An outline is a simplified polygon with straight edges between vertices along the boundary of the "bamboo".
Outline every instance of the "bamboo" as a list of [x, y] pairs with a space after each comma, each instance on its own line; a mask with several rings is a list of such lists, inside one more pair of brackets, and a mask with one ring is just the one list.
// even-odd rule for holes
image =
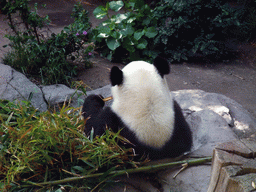
[[[122, 175], [127, 174], [142, 172], [152, 172], [163, 169], [170, 168], [177, 166], [184, 165], [182, 164], [187, 164], [187, 168], [189, 166], [193, 166], [202, 164], [213, 161], [212, 160], [212, 157], [204, 157], [206, 158], [202, 158], [187, 160], [180, 161], [167, 163], [154, 165], [146, 166], [133, 169], [122, 170], [116, 171], [112, 171], [108, 174], [113, 176], [115, 176], [114, 177]], [[89, 178], [92, 178], [99, 177], [105, 174], [106, 173], [95, 173], [97, 174], [92, 174], [79, 177], [75, 177], [67, 178], [61, 180], [51, 181], [39, 183], [34, 183], [30, 182], [31, 185], [21, 185], [20, 188], [26, 188], [34, 186], [39, 186], [43, 187], [49, 185], [55, 185], [62, 184], [68, 182], [72, 182]]]
[[113, 99], [113, 97], [111, 95], [110, 97], [104, 98], [103, 101], [106, 102]]

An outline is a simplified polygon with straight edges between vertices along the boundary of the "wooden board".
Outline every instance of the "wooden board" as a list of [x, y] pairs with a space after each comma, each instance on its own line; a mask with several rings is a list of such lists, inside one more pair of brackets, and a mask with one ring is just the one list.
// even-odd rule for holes
[[256, 138], [249, 138], [247, 139], [236, 140], [218, 145], [214, 150], [213, 155], [212, 172], [210, 184], [207, 192], [249, 192], [256, 191]]

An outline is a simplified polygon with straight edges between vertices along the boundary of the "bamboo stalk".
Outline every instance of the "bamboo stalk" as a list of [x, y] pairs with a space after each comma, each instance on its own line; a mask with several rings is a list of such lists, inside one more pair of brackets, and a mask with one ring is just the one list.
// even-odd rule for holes
[[[187, 166], [191, 166], [200, 165], [212, 161], [212, 157], [204, 157], [206, 158], [202, 158], [187, 160], [180, 161], [167, 163], [154, 165], [146, 166], [133, 169], [122, 170], [116, 171], [112, 171], [108, 174], [113, 176], [115, 176], [114, 177], [122, 175], [127, 174], [142, 172], [152, 172], [163, 169], [170, 168], [177, 166], [184, 165], [182, 164], [187, 164]], [[105, 174], [106, 173], [95, 173], [97, 174], [92, 174], [79, 177], [75, 177], [67, 178], [61, 180], [51, 181], [39, 183], [29, 183], [32, 185], [21, 185], [20, 188], [25, 188], [35, 186], [39, 186], [43, 187], [47, 185], [55, 185], [62, 184], [67, 182], [71, 182], [85, 179], [99, 177]]]
[[102, 99], [105, 103], [106, 102], [113, 99], [113, 97], [112, 96]]

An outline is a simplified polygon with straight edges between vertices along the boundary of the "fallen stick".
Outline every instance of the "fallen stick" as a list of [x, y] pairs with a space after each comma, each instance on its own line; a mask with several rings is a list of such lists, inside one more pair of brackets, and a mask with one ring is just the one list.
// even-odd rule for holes
[[[134, 173], [143, 172], [153, 172], [155, 171], [182, 165], [186, 163], [186, 167], [204, 164], [205, 163], [210, 162], [212, 161], [212, 157], [204, 157], [206, 158], [202, 158], [187, 160], [180, 161], [167, 163], [154, 165], [147, 166], [131, 169], [121, 170], [117, 171], [113, 171], [109, 172], [108, 176], [113, 176], [112, 178], [117, 176]], [[19, 188], [26, 188], [36, 186], [45, 187], [45, 186], [62, 184], [64, 183], [77, 181], [80, 180], [99, 177], [105, 174], [106, 173], [94, 173], [96, 174], [91, 174], [79, 177], [73, 177], [67, 178], [60, 180], [44, 182], [40, 183], [36, 183], [28, 181], [26, 182], [30, 184], [28, 185], [20, 185]]]

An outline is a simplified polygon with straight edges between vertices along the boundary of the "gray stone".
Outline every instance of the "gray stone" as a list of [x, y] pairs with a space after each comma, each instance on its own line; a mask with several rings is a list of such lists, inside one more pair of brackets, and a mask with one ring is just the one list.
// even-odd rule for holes
[[70, 88], [65, 85], [61, 84], [54, 84], [56, 85], [42, 86], [42, 91], [44, 95], [45, 99], [50, 106], [55, 106], [61, 104], [62, 104], [65, 102], [70, 102], [70, 106], [73, 107], [79, 107], [83, 104], [85, 97], [85, 96], [82, 91], [76, 90]]
[[12, 101], [17, 100], [28, 100], [30, 96], [31, 98], [32, 96], [31, 103], [33, 106], [41, 111], [43, 111], [47, 110], [47, 106], [44, 100], [41, 89], [26, 78], [22, 73], [18, 72], [10, 67], [6, 65], [0, 64], [0, 70], [1, 68], [0, 75], [0, 99], [4, 99]]
[[[171, 93], [180, 105], [183, 110], [190, 113], [201, 111], [210, 110], [217, 114], [226, 121], [229, 126], [239, 138], [244, 138], [248, 137], [256, 131], [256, 122], [254, 118], [250, 115], [248, 111], [243, 108], [240, 104], [233, 100], [223, 95], [215, 93], [208, 93], [201, 90], [182, 90], [178, 91], [175, 91]], [[207, 118], [210, 119], [210, 117]]]

